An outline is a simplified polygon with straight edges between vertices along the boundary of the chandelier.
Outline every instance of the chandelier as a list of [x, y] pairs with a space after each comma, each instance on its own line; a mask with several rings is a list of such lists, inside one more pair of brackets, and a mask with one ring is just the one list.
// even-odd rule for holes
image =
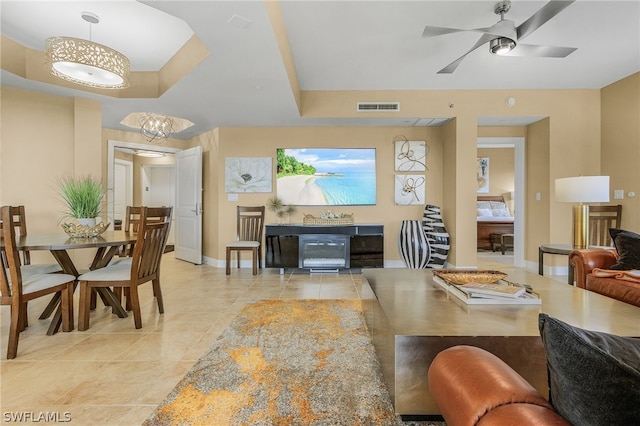
[[[115, 50], [101, 44], [88, 40], [78, 38], [62, 36], [58, 37], [51, 37], [46, 40], [46, 50], [47, 66], [52, 74], [60, 78], [74, 83], [98, 88], [111, 89], [125, 88], [129, 86], [130, 61], [126, 56]], [[89, 12], [82, 12], [82, 18], [90, 24], [90, 39], [91, 37], [91, 24], [99, 23], [99, 19], [96, 15]]]
[[182, 118], [170, 116], [147, 112], [136, 112], [130, 114], [121, 121], [123, 125], [134, 128], [139, 129], [142, 135], [146, 138], [148, 142], [161, 144], [174, 134], [182, 131], [194, 124], [190, 121]]
[[173, 134], [174, 130], [174, 123], [172, 117], [151, 113], [146, 113], [141, 116], [139, 124], [140, 126], [141, 132], [148, 142], [157, 142], [161, 143]]

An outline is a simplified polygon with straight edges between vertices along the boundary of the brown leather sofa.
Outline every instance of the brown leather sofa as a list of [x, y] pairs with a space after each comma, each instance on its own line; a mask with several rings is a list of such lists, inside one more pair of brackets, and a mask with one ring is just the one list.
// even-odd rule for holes
[[462, 345], [452, 347], [442, 351], [435, 357], [428, 370], [428, 383], [430, 392], [438, 406], [448, 426], [534, 425], [538, 426], [551, 425], [571, 425], [568, 421], [558, 414], [546, 399], [522, 377], [496, 356], [480, 348]]
[[618, 252], [614, 249], [593, 248], [589, 249], [576, 249], [571, 251], [569, 255], [569, 263], [573, 267], [576, 286], [582, 288], [640, 307], [640, 283], [611, 277], [603, 277], [595, 276], [591, 273], [595, 268], [606, 269], [617, 262], [618, 258]]

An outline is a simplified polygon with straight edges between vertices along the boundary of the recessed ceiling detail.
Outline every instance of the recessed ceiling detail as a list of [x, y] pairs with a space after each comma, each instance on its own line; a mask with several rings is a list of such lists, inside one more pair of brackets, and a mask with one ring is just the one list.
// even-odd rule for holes
[[163, 143], [167, 138], [192, 126], [195, 124], [186, 119], [182, 118], [147, 112], [136, 112], [128, 114], [120, 123], [131, 128], [139, 129], [148, 142], [159, 143]]
[[452, 119], [450, 118], [420, 118], [412, 125], [415, 127], [434, 127], [441, 126], [447, 123]]

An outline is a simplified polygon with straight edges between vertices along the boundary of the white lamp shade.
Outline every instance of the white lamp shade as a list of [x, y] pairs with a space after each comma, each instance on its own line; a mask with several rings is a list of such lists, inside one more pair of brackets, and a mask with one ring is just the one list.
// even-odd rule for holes
[[599, 202], [609, 202], [609, 176], [581, 176], [575, 177], [555, 179], [555, 200], [558, 202], [584, 203]]

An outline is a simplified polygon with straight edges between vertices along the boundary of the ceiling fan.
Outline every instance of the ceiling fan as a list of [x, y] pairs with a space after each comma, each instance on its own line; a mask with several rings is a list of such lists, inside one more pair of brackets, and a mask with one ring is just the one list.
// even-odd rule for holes
[[511, 0], [504, 0], [495, 4], [494, 13], [500, 15], [500, 21], [488, 28], [463, 29], [429, 26], [425, 27], [422, 37], [432, 37], [459, 32], [470, 31], [482, 33], [475, 45], [460, 57], [439, 71], [438, 74], [452, 74], [458, 66], [467, 55], [484, 44], [489, 43], [491, 53], [496, 55], [542, 57], [552, 57], [563, 58], [572, 53], [577, 48], [566, 47], [522, 44], [518, 43], [575, 1], [575, 0], [562, 1], [556, 0], [551, 0], [524, 22], [516, 27], [513, 20], [504, 19], [504, 15], [511, 9]]

